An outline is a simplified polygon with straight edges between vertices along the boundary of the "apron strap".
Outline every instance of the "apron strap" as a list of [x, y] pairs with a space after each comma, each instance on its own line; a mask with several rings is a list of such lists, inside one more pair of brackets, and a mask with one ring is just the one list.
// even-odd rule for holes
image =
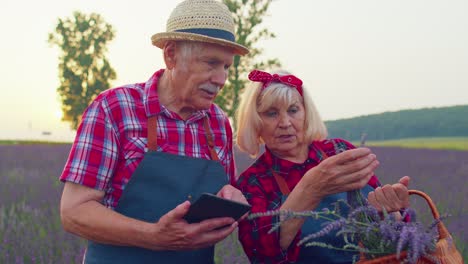
[[[284, 178], [274, 171], [272, 169], [272, 173], [278, 186], [279, 187], [282, 194], [285, 195], [289, 195], [291, 191], [290, 190]], [[321, 153], [322, 157], [322, 161], [327, 158], [328, 158], [328, 155], [320, 148], [315, 148]]]
[[208, 117], [207, 115], [204, 119], [204, 127], [207, 140], [208, 144], [209, 152], [210, 150], [211, 159], [215, 161], [219, 161], [219, 158], [215, 150], [214, 149], [214, 141], [212, 132], [209, 126], [209, 122]]
[[[147, 130], [148, 140], [147, 144], [148, 150], [149, 152], [157, 151], [157, 115], [153, 115], [148, 118]], [[204, 128], [208, 144], [208, 148], [209, 148], [211, 159], [215, 161], [219, 161], [219, 157], [214, 149], [214, 142], [213, 135], [209, 126], [208, 116], [207, 115], [204, 119]]]
[[149, 152], [153, 152], [157, 151], [157, 115], [153, 115], [148, 118], [147, 125], [147, 137], [148, 135], [147, 141], [148, 139], [147, 144], [148, 150]]
[[284, 178], [279, 175], [274, 171], [272, 171], [272, 173], [278, 186], [279, 186], [280, 190], [283, 195], [289, 195], [291, 191], [287, 185], [286, 180], [285, 182]]

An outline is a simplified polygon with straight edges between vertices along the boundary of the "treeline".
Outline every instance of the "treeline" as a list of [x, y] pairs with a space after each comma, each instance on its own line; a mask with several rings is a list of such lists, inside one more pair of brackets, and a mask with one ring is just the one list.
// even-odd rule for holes
[[353, 141], [360, 139], [362, 133], [367, 133], [367, 140], [383, 140], [420, 137], [451, 137], [468, 136], [468, 105], [447, 107], [435, 108], [426, 108], [414, 110], [405, 110], [394, 112], [386, 112], [379, 114], [361, 116], [353, 118], [330, 121], [325, 122], [327, 126], [330, 137], [338, 137]]

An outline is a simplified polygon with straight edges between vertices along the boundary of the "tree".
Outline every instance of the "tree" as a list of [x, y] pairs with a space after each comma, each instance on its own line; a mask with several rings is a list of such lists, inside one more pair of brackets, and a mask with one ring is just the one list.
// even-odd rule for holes
[[59, 75], [60, 85], [57, 89], [62, 104], [63, 120], [70, 122], [72, 129], [76, 129], [81, 119], [81, 115], [90, 102], [102, 91], [110, 87], [110, 81], [116, 79], [116, 72], [111, 66], [105, 55], [107, 51], [107, 44], [114, 38], [115, 33], [111, 25], [105, 22], [99, 14], [93, 13], [89, 15], [76, 11], [71, 18], [59, 19], [54, 32], [48, 34], [48, 42], [53, 46], [58, 46], [61, 50], [59, 57]]
[[234, 21], [236, 25], [236, 39], [237, 43], [241, 44], [250, 49], [249, 54], [242, 57], [235, 56], [233, 64], [230, 68], [228, 78], [226, 84], [214, 101], [233, 119], [234, 127], [236, 123], [235, 116], [239, 103], [240, 96], [247, 82], [247, 74], [253, 69], [267, 69], [276, 66], [282, 66], [277, 58], [271, 59], [264, 62], [255, 60], [258, 56], [262, 54], [263, 50], [253, 46], [261, 39], [275, 38], [276, 36], [266, 28], [260, 29], [257, 28], [262, 22], [265, 15], [272, 0], [223, 0], [233, 15]]

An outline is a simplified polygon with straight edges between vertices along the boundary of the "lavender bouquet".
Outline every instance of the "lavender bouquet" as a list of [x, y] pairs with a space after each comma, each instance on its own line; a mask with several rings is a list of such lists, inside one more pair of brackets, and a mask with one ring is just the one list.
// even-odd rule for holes
[[[384, 212], [382, 216], [373, 206], [363, 205], [354, 208], [346, 201], [339, 201], [333, 205], [333, 209], [326, 208], [321, 211], [310, 211], [300, 212], [284, 211], [280, 210], [250, 214], [249, 219], [265, 216], [280, 215], [281, 222], [272, 227], [270, 233], [279, 228], [282, 222], [294, 218], [299, 218], [310, 217], [314, 219], [326, 219], [323, 227], [319, 232], [307, 235], [303, 239], [299, 241], [299, 245], [310, 246], [315, 246], [337, 250], [356, 252], [354, 263], [358, 260], [359, 254], [364, 254], [367, 259], [372, 259], [387, 255], [396, 254], [398, 259], [400, 259], [400, 254], [405, 251], [407, 252], [406, 257], [400, 260], [409, 263], [416, 263], [420, 257], [424, 257], [435, 263], [440, 262], [430, 254], [435, 250], [437, 241], [439, 236], [437, 226], [440, 219], [436, 219], [433, 223], [426, 227], [416, 220], [416, 213], [410, 208], [404, 210], [402, 217], [410, 216], [408, 221], [402, 221], [398, 219], [392, 214]], [[336, 235], [342, 237], [345, 243], [343, 247], [337, 247], [333, 245], [320, 242], [320, 238], [328, 234], [333, 231], [337, 231]], [[343, 206], [347, 206], [352, 209], [346, 217], [341, 214]], [[366, 201], [360, 194], [361, 201]]]

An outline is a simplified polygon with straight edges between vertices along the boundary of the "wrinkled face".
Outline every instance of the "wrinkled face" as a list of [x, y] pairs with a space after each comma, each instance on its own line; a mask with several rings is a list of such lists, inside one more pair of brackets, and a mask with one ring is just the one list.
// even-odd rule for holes
[[181, 104], [183, 108], [198, 110], [209, 109], [219, 91], [224, 85], [227, 79], [228, 70], [233, 61], [234, 54], [231, 50], [221, 46], [212, 44], [203, 44], [200, 48], [194, 49], [192, 53], [185, 56], [180, 55], [173, 70], [176, 98]]
[[259, 135], [265, 143], [268, 148], [274, 153], [279, 156], [288, 155], [293, 151], [297, 149], [304, 144], [304, 131], [305, 113], [304, 106], [302, 102], [302, 99], [298, 93], [294, 93], [292, 103], [286, 105], [278, 103], [272, 105], [267, 110], [260, 113], [259, 114], [262, 121], [262, 127]]

